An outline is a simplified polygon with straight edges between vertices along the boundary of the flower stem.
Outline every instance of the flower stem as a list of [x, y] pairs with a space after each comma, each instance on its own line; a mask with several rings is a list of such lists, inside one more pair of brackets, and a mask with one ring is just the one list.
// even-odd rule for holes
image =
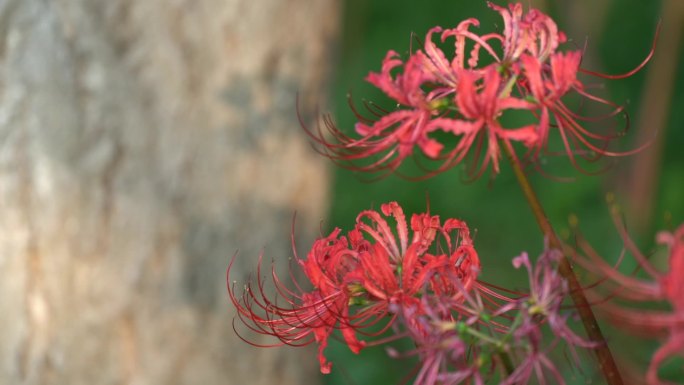
[[509, 377], [515, 370], [512, 361], [509, 354], [507, 352], [503, 351], [498, 354], [498, 355], [504, 367], [506, 373]]
[[[623, 381], [607, 344], [590, 305], [587, 300], [566, 254], [560, 261], [558, 271], [568, 283], [571, 298], [576, 306], [586, 332], [590, 339], [600, 343], [594, 349], [600, 368], [608, 385], [622, 385]], [[503, 141], [504, 150], [512, 166], [517, 179], [526, 199], [532, 210], [536, 220], [551, 248], [562, 250], [560, 241], [549, 221], [537, 196], [529, 182], [514, 151], [510, 142]]]
[[[510, 338], [511, 334], [505, 335], [503, 339], [499, 340], [480, 332], [480, 331], [466, 326], [462, 331], [480, 340], [492, 345], [496, 351], [495, 355], [499, 357], [504, 367], [506, 375], [511, 375], [515, 370], [510, 356], [506, 347], [506, 341]], [[511, 327], [514, 330], [514, 326], [520, 318], [519, 316]]]

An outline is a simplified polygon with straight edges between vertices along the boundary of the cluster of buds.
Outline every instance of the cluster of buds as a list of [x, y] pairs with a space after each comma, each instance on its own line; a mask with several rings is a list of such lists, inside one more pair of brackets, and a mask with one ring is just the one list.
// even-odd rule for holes
[[[609, 149], [611, 142], [626, 131], [627, 121], [616, 129], [615, 119], [606, 133], [586, 129], [585, 124], [620, 117], [624, 112], [622, 107], [590, 93], [578, 78], [578, 73], [582, 72], [614, 79], [629, 76], [640, 69], [650, 57], [628, 74], [607, 76], [579, 69], [583, 53], [578, 50], [558, 51], [558, 46], [568, 40], [550, 17], [535, 9], [524, 13], [521, 3], [510, 4], [507, 8], [488, 3], [489, 7], [500, 13], [504, 22], [504, 33], [475, 34], [471, 28], [479, 26], [479, 21], [471, 17], [452, 29], [434, 27], [428, 32], [422, 49], [412, 53], [405, 62], [395, 51], [388, 52], [379, 73], [370, 72], [366, 80], [381, 90], [397, 104], [396, 110], [386, 110], [374, 104], [367, 105], [371, 116], [364, 116], [352, 107], [359, 120], [355, 127], [357, 136], [350, 136], [338, 129], [330, 120], [326, 120], [327, 131], [308, 132], [326, 156], [352, 169], [370, 172], [395, 171], [405, 158], [413, 154], [416, 147], [429, 159], [436, 160], [440, 166], [420, 177], [426, 177], [450, 168], [460, 163], [470, 155], [469, 175], [474, 178], [483, 174], [490, 165], [496, 174], [500, 168], [501, 145], [510, 147], [514, 143], [521, 143], [527, 150], [523, 157], [536, 165], [540, 155], [556, 153], [549, 149], [549, 133], [553, 130], [559, 133], [563, 151], [579, 170], [585, 169], [577, 157], [592, 161], [604, 156], [626, 155], [637, 151], [620, 152]], [[563, 98], [572, 92], [585, 101], [607, 106], [602, 116], [582, 116], [567, 106]], [[533, 123], [508, 128], [501, 119], [505, 112], [515, 110], [525, 120]], [[454, 55], [448, 55], [435, 44], [432, 37], [440, 34], [441, 41], [454, 40]], [[458, 137], [453, 148], [446, 148], [443, 142], [432, 137], [437, 130]]]

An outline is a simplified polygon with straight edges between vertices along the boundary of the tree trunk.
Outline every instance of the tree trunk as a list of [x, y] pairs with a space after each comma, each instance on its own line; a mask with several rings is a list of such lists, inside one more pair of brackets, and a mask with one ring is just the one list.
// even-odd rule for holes
[[306, 384], [316, 371], [315, 354], [300, 357], [300, 350], [251, 348], [236, 337], [231, 324], [234, 314], [225, 292], [225, 268], [239, 247], [235, 277], [242, 278], [255, 266], [259, 252], [284, 263], [291, 254], [289, 237], [293, 211], [297, 209], [297, 241], [303, 246], [310, 242], [326, 209], [328, 183], [323, 160], [313, 154], [298, 126], [294, 102], [298, 92], [303, 119], [312, 119], [327, 77], [328, 57], [337, 28], [338, 4], [333, 0], [0, 0], [0, 341], [0, 382], [8, 384]]

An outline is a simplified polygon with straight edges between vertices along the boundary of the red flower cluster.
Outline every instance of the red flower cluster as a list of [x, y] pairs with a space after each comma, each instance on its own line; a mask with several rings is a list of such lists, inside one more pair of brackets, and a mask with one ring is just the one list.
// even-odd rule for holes
[[[366, 118], [353, 109], [359, 120], [355, 127], [358, 137], [346, 135], [327, 119], [326, 124], [333, 137], [332, 142], [324, 132], [309, 132], [326, 156], [353, 169], [361, 171], [394, 171], [417, 147], [427, 157], [441, 163], [426, 176], [451, 168], [470, 156], [472, 161], [469, 173], [473, 178], [480, 177], [491, 164], [495, 173], [499, 173], [500, 145], [511, 147], [517, 141], [527, 148], [527, 159], [535, 162], [543, 152], [548, 152], [549, 131], [559, 131], [563, 148], [573, 165], [582, 169], [576, 161], [577, 155], [591, 161], [603, 155], [625, 155], [608, 149], [609, 143], [621, 133], [598, 133], [587, 129], [581, 124], [601, 117], [585, 117], [574, 112], [563, 102], [563, 97], [572, 92], [587, 100], [606, 105], [611, 109], [603, 118], [613, 118], [622, 112], [622, 107], [588, 93], [577, 77], [582, 55], [580, 51], [558, 52], [557, 47], [567, 39], [550, 17], [535, 9], [524, 13], [521, 3], [510, 4], [507, 9], [488, 2], [489, 7], [500, 13], [504, 21], [503, 33], [476, 34], [470, 28], [480, 26], [477, 19], [467, 19], [452, 29], [433, 28], [427, 34], [423, 49], [414, 53], [404, 62], [394, 50], [387, 53], [379, 73], [370, 73], [366, 80], [381, 90], [399, 106], [396, 110], [388, 111], [375, 106], [369, 109], [374, 118]], [[514, 127], [506, 126], [501, 118], [505, 111], [521, 110], [532, 123]], [[453, 37], [455, 48], [451, 59], [433, 42], [432, 35], [441, 33], [441, 42]], [[458, 137], [457, 144], [449, 149], [433, 137], [436, 130]], [[627, 77], [637, 71], [650, 59], [651, 55], [633, 71], [623, 75], [604, 77], [615, 78]], [[482, 52], [488, 54], [490, 64], [480, 65]], [[370, 160], [365, 164], [356, 163], [362, 159]]]
[[[615, 324], [651, 336], [665, 336], [665, 341], [654, 354], [646, 375], [648, 385], [658, 385], [665, 384], [658, 379], [658, 369], [666, 359], [676, 354], [684, 356], [684, 224], [672, 233], [666, 232], [658, 233], [657, 242], [669, 246], [669, 269], [665, 272], [659, 272], [640, 251], [629, 237], [622, 223], [616, 219], [616, 223], [624, 241], [626, 248], [635, 258], [641, 268], [651, 279], [642, 279], [620, 272], [617, 266], [611, 266], [585, 241], [581, 239], [579, 245], [584, 255], [576, 255], [575, 260], [588, 270], [597, 273], [602, 279], [602, 287], [610, 291], [609, 297], [613, 300], [607, 303], [600, 302], [603, 309]], [[633, 305], [666, 301], [670, 305], [671, 311], [644, 310]], [[632, 306], [626, 306], [626, 301]]]
[[306, 259], [295, 258], [313, 288], [308, 291], [294, 281], [294, 290], [282, 283], [275, 273], [272, 274], [278, 299], [269, 300], [259, 267], [256, 288], [249, 282], [241, 296], [236, 293], [235, 282], [228, 287], [229, 295], [238, 312], [238, 316], [246, 326], [257, 333], [274, 336], [287, 345], [304, 345], [314, 342], [318, 343], [321, 372], [328, 373], [331, 366], [323, 354], [328, 338], [335, 329], [340, 330], [349, 348], [357, 354], [367, 343], [358, 339], [358, 334], [374, 336], [366, 331], [368, 327], [385, 321], [388, 328], [397, 317], [396, 309], [411, 305], [421, 311], [420, 298], [428, 294], [448, 298], [456, 302], [463, 300], [463, 295], [475, 285], [480, 263], [465, 222], [451, 218], [442, 223], [439, 217], [426, 213], [413, 215], [410, 222], [410, 232], [402, 209], [395, 201], [381, 206], [382, 215], [393, 217], [396, 223], [394, 230], [379, 212], [369, 210], [358, 214], [355, 228], [345, 236], [337, 228], [326, 237], [316, 240]]
[[[497, 374], [505, 384], [524, 383], [535, 376], [542, 383], [548, 376], [564, 383], [548, 355], [562, 339], [570, 348], [596, 346], [578, 336], [565, 324], [570, 312], [561, 305], [568, 292], [566, 281], [556, 272], [559, 251], [547, 249], [532, 265], [526, 253], [512, 260], [515, 268], [523, 266], [529, 271], [529, 292], [515, 292], [476, 280], [481, 266], [467, 226], [459, 219], [448, 219], [442, 223], [439, 217], [428, 213], [414, 214], [408, 224], [401, 206], [394, 202], [381, 205], [381, 211], [367, 210], [357, 216], [355, 228], [343, 236], [339, 228], [315, 241], [306, 259], [294, 258], [312, 288], [307, 290], [292, 277], [294, 288], [288, 287], [272, 272], [276, 295], [269, 294], [261, 274], [261, 260], [258, 268], [256, 286], [249, 281], [241, 294], [237, 294], [235, 282], [227, 288], [242, 324], [253, 332], [278, 338], [281, 342], [270, 346], [286, 345], [301, 346], [316, 342], [321, 373], [329, 373], [332, 367], [323, 353], [334, 330], [339, 330], [350, 350], [357, 353], [366, 346], [383, 344], [402, 338], [410, 338], [416, 348], [401, 352], [388, 348], [390, 356], [418, 356], [421, 362], [414, 383], [420, 385], [473, 382], [478, 383]], [[557, 338], [551, 345], [542, 344], [542, 328], [545, 323]], [[504, 372], [500, 361], [503, 354], [510, 362], [508, 372]], [[391, 328], [393, 333], [390, 337], [374, 338]], [[393, 217], [395, 225], [391, 226], [387, 217]], [[256, 342], [243, 338], [246, 342], [259, 346]], [[232, 262], [227, 271], [230, 277]]]

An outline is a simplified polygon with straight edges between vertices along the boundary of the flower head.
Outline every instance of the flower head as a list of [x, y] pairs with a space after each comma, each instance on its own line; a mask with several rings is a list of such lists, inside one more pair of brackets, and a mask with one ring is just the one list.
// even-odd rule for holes
[[518, 60], [523, 53], [528, 53], [543, 62], [556, 50], [559, 44], [565, 42], [566, 38], [564, 34], [558, 31], [556, 23], [547, 15], [536, 9], [531, 9], [524, 15], [521, 3], [515, 3], [509, 4], [508, 9], [489, 2], [488, 6], [500, 13], [504, 21], [504, 32], [501, 38], [504, 52], [502, 62], [512, 63]]
[[[334, 330], [339, 330], [350, 349], [357, 354], [367, 343], [358, 338], [359, 333], [371, 337], [381, 333], [395, 321], [397, 307], [420, 303], [419, 298], [430, 293], [448, 297], [457, 302], [463, 300], [463, 292], [471, 289], [475, 284], [480, 262], [472, 242], [467, 225], [462, 220], [448, 219], [442, 224], [439, 217], [426, 213], [413, 215], [409, 227], [402, 209], [396, 202], [381, 205], [381, 212], [366, 210], [358, 215], [355, 228], [344, 237], [339, 228], [315, 241], [306, 259], [295, 258], [298, 267], [302, 269], [312, 289], [308, 289], [294, 281], [295, 290], [289, 288], [272, 272], [276, 293], [276, 299], [270, 299], [261, 276], [261, 260], [257, 272], [256, 288], [250, 282], [239, 296], [234, 283], [227, 288], [231, 299], [238, 312], [238, 316], [247, 328], [257, 333], [277, 337], [283, 344], [299, 346], [314, 342], [318, 344], [321, 372], [328, 373], [331, 367], [324, 354], [328, 339]], [[387, 323], [380, 333], [368, 333], [367, 327], [383, 322]], [[394, 218], [395, 226], [390, 226], [386, 217]]]
[[[384, 109], [373, 103], [366, 103], [370, 117], [351, 107], [359, 121], [355, 126], [356, 135], [346, 135], [327, 118], [325, 123], [332, 135], [332, 140], [322, 132], [307, 131], [325, 155], [337, 162], [354, 170], [372, 172], [395, 171], [406, 158], [418, 152], [437, 165], [418, 177], [428, 177], [471, 159], [471, 164], [467, 171], [472, 178], [478, 178], [490, 166], [498, 174], [501, 142], [511, 149], [513, 143], [521, 143], [527, 150], [523, 158], [538, 166], [540, 157], [558, 153], [551, 149], [550, 132], [558, 131], [562, 150], [577, 169], [586, 170], [577, 157], [592, 161], [604, 156], [628, 155], [640, 149], [620, 153], [609, 147], [625, 131], [613, 129], [614, 123], [605, 124], [606, 119], [619, 120], [624, 112], [622, 107], [588, 92], [578, 76], [581, 72], [605, 78], [617, 79], [629, 76], [643, 67], [650, 57], [627, 74], [615, 76], [605, 75], [580, 69], [582, 52], [577, 50], [562, 52], [558, 49], [567, 39], [550, 17], [536, 9], [525, 11], [520, 3], [514, 3], [505, 8], [488, 2], [489, 7], [501, 14], [504, 24], [503, 32], [479, 33], [472, 30], [480, 25], [478, 19], [468, 18], [449, 30], [434, 26], [427, 33], [423, 47], [404, 60], [394, 50], [387, 53], [379, 72], [371, 72], [365, 79], [384, 92], [396, 108]], [[603, 116], [584, 116], [573, 110], [565, 100], [569, 94], [577, 94], [583, 101], [597, 103], [608, 107], [609, 111]], [[512, 127], [502, 117], [508, 111], [515, 111], [527, 123]], [[453, 39], [453, 53], [445, 52], [432, 39], [438, 33], [442, 42]], [[481, 54], [489, 55], [489, 60], [481, 60]]]
[[562, 305], [569, 292], [567, 283], [558, 271], [557, 263], [563, 256], [559, 250], [547, 249], [541, 255], [532, 267], [528, 255], [524, 253], [513, 259], [514, 268], [524, 267], [528, 273], [530, 289], [529, 294], [521, 298], [526, 322], [530, 322], [536, 317], [541, 316], [547, 321], [550, 328], [556, 336], [561, 338], [572, 346], [595, 347], [595, 343], [583, 339], [575, 334], [566, 324], [567, 316], [562, 315]]
[[427, 296], [414, 303], [397, 306], [398, 321], [404, 328], [405, 332], [414, 342], [415, 348], [400, 353], [393, 349], [388, 349], [390, 356], [397, 358], [415, 356], [420, 359], [420, 365], [413, 385], [434, 385], [446, 383], [457, 384], [469, 381], [475, 384], [485, 384], [480, 368], [483, 362], [472, 358], [478, 355], [478, 350], [476, 346], [468, 344], [461, 334], [453, 327], [455, 319], [449, 308], [450, 299], [437, 296]]
[[470, 70], [463, 70], [459, 72], [459, 82], [456, 94], [456, 105], [462, 115], [462, 119], [454, 119], [442, 118], [437, 124], [442, 130], [462, 137], [457, 145], [447, 158], [447, 166], [459, 162], [466, 157], [473, 147], [477, 147], [474, 164], [476, 166], [480, 151], [479, 147], [484, 143], [486, 150], [479, 171], [470, 172], [474, 176], [480, 176], [491, 163], [495, 172], [499, 173], [500, 141], [510, 142], [515, 141], [520, 142], [529, 147], [534, 145], [538, 139], [534, 124], [514, 129], [504, 128], [498, 119], [504, 110], [511, 109], [528, 109], [533, 108], [531, 104], [521, 99], [509, 96], [502, 95], [502, 77], [494, 67], [487, 67], [483, 74]]
[[[338, 143], [328, 142], [322, 136], [311, 133], [315, 140], [320, 143], [325, 154], [334, 160], [345, 162], [377, 157], [376, 161], [353, 169], [372, 172], [396, 169], [406, 157], [411, 156], [417, 147], [427, 158], [437, 159], [444, 146], [436, 140], [429, 137], [430, 133], [439, 129], [440, 101], [435, 93], [427, 93], [421, 88], [425, 83], [434, 81], [434, 75], [425, 68], [424, 64], [427, 60], [423, 52], [416, 52], [404, 64], [396, 52], [390, 50], [383, 61], [381, 72], [368, 74], [366, 80], [380, 89], [403, 108], [392, 111], [385, 111], [376, 119], [366, 118], [357, 113], [359, 120], [355, 126], [355, 131], [361, 137], [355, 138], [346, 135], [333, 126], [329, 125], [335, 139]], [[403, 73], [393, 76], [391, 71], [398, 67], [403, 67]]]

